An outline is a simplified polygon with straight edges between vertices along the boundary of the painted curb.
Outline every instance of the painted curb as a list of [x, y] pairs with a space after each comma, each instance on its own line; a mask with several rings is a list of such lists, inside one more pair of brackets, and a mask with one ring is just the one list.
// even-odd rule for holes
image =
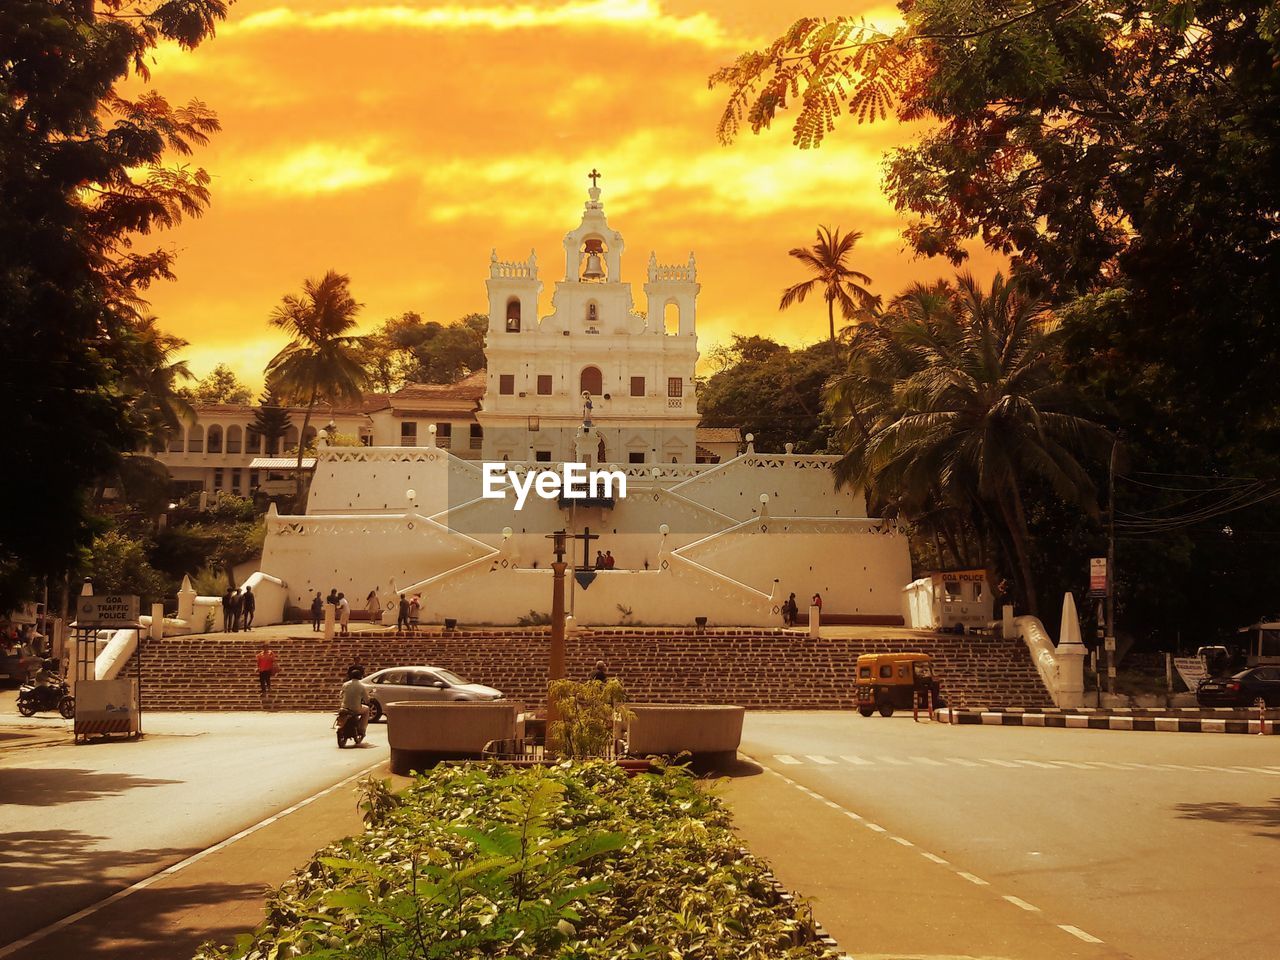
[[943, 708], [934, 711], [933, 720], [946, 724], [953, 715], [955, 724], [970, 725], [1015, 726], [1160, 732], [1277, 735], [1280, 721], [1236, 718], [1191, 718], [1172, 716], [1156, 716], [1074, 713], [1069, 711], [1054, 713], [1049, 712], [977, 710], [957, 710], [953, 712]]

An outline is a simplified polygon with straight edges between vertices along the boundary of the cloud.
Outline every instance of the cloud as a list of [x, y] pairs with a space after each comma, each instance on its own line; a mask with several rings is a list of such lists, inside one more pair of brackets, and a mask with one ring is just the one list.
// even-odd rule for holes
[[304, 196], [355, 190], [383, 183], [395, 176], [398, 171], [395, 166], [374, 158], [376, 154], [385, 153], [384, 147], [375, 142], [354, 146], [318, 141], [289, 150], [279, 155], [268, 152], [248, 155], [233, 165], [219, 167], [220, 190], [224, 191]]
[[655, 0], [588, 0], [549, 6], [523, 5], [475, 5], [449, 4], [425, 9], [398, 4], [375, 4], [348, 7], [324, 12], [305, 12], [294, 7], [282, 6], [254, 13], [224, 29], [224, 34], [290, 31], [453, 31], [482, 30], [501, 31], [545, 29], [549, 28], [588, 31], [615, 29], [645, 32], [662, 39], [683, 41], [718, 49], [735, 49], [759, 42], [755, 38], [732, 36], [718, 19], [703, 12], [681, 17], [667, 14]]

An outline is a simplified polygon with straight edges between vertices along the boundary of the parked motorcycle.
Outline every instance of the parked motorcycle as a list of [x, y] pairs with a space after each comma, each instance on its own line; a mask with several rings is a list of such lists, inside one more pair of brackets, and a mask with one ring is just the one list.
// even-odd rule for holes
[[350, 739], [357, 745], [363, 742], [364, 736], [360, 729], [360, 715], [344, 709], [338, 712], [334, 725], [337, 729], [337, 741], [339, 748], [345, 747]]
[[75, 715], [75, 699], [70, 693], [70, 688], [64, 679], [56, 675], [42, 678], [37, 674], [37, 679], [28, 681], [20, 686], [17, 701], [17, 709], [22, 716], [30, 717], [37, 712], [57, 710], [64, 719], [72, 719]]

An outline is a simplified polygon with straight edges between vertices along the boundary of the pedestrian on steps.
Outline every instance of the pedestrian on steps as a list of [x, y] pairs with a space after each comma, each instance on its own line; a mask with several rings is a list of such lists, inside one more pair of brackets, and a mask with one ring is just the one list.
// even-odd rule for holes
[[264, 641], [256, 658], [257, 668], [260, 687], [260, 694], [264, 697], [271, 695], [271, 680], [278, 672], [279, 668], [277, 656], [269, 647], [268, 643]]
[[376, 587], [368, 593], [366, 600], [366, 607], [368, 618], [371, 623], [382, 623], [382, 609], [380, 597]]
[[312, 622], [313, 632], [320, 632], [323, 618], [324, 601], [319, 590], [317, 591], [312, 601], [310, 609]]
[[340, 592], [337, 597], [337, 612], [339, 617], [341, 629], [340, 636], [349, 636], [349, 624], [351, 609], [350, 602], [345, 598], [345, 594]]
[[410, 626], [410, 604], [405, 594], [400, 594], [398, 607], [396, 633], [408, 633]]

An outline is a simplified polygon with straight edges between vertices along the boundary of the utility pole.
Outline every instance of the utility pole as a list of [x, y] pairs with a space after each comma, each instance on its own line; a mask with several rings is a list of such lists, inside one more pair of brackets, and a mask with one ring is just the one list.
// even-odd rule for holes
[[1115, 695], [1116, 667], [1115, 593], [1116, 574], [1115, 569], [1116, 558], [1115, 549], [1115, 478], [1119, 445], [1117, 438], [1113, 443], [1109, 462], [1108, 483], [1108, 522], [1107, 571], [1105, 604], [1106, 620], [1106, 632], [1104, 640], [1107, 669], [1107, 690], [1109, 695]]

